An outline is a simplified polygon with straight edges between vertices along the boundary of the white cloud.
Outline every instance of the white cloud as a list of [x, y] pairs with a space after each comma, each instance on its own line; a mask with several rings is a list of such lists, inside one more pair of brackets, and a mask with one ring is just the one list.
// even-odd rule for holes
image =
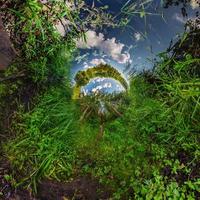
[[48, 0], [40, 0], [41, 3], [44, 4], [48, 3]]
[[90, 67], [87, 62], [84, 62], [83, 65], [84, 70], [85, 69], [90, 68]]
[[179, 22], [185, 24], [189, 19], [191, 23], [195, 26], [196, 26], [196, 28], [200, 27], [199, 25], [198, 27], [198, 23], [196, 21], [197, 18], [195, 17], [184, 18], [183, 16], [177, 13], [172, 17]]
[[112, 83], [108, 82], [104, 84], [103, 87], [104, 88], [111, 88], [112, 87]]
[[66, 33], [69, 29], [69, 27], [71, 23], [69, 20], [63, 18], [63, 19], [60, 20], [62, 21], [56, 21], [58, 22], [54, 25], [57, 30], [60, 34], [60, 35], [64, 37], [66, 34]]
[[100, 59], [96, 58], [90, 61], [91, 66], [92, 65], [96, 65], [95, 66], [100, 64], [103, 63], [101, 64], [106, 64], [106, 63], [104, 59]]
[[181, 15], [177, 13], [172, 17], [175, 19], [175, 20], [181, 23], [185, 23], [184, 24], [187, 22], [187, 18], [185, 18]]
[[[62, 20], [57, 21], [54, 25], [55, 29], [57, 29], [58, 33], [60, 33], [60, 34], [63, 38], [69, 30], [69, 26], [71, 25], [71, 22], [68, 20], [64, 18], [60, 19]], [[72, 11], [76, 9], [75, 5], [71, 1], [67, 0], [65, 2], [67, 8]], [[49, 3], [51, 1], [49, 0], [39, 0], [40, 2], [40, 3], [44, 4], [44, 5]], [[48, 7], [44, 8], [47, 9], [48, 9]]]
[[99, 85], [92, 89], [91, 91], [92, 93], [96, 93], [101, 92], [99, 91], [105, 88], [111, 88], [112, 87], [112, 83], [108, 82], [104, 83], [103, 85]]
[[136, 32], [135, 34], [134, 32], [134, 37], [136, 41], [140, 41], [142, 38], [142, 34], [138, 32]]
[[90, 49], [95, 48], [99, 50], [105, 54], [111, 57], [112, 57], [112, 59], [120, 63], [125, 63], [129, 61], [130, 59], [130, 54], [127, 52], [123, 52], [123, 49], [125, 45], [121, 43], [116, 41], [116, 38], [106, 39], [105, 40], [104, 34], [100, 33], [98, 35], [95, 31], [89, 30], [86, 34], [87, 41], [86, 42], [80, 39], [81, 40], [77, 41], [77, 47], [83, 49]]
[[116, 87], [119, 89], [123, 88], [121, 86], [117, 84]]
[[198, 0], [191, 0], [190, 4], [192, 8], [192, 9], [196, 9], [199, 8], [200, 1]]
[[[86, 54], [79, 56], [77, 56], [75, 60], [76, 60], [78, 64], [82, 62], [83, 61], [87, 60], [87, 58], [89, 54], [90, 53], [86, 53]], [[84, 61], [84, 63], [85, 63], [85, 62]]]
[[101, 42], [105, 40], [104, 37], [105, 36], [101, 33], [100, 32], [98, 36], [95, 31], [90, 30], [87, 32], [86, 33], [87, 42], [86, 42], [83, 40], [82, 39], [78, 40], [77, 45], [78, 48], [87, 49], [89, 49], [100, 46]]
[[107, 78], [96, 78], [98, 79], [94, 80], [94, 82], [98, 82], [98, 83], [102, 82]]
[[96, 87], [91, 90], [92, 93], [98, 94], [99, 92], [99, 91], [103, 89], [103, 86], [100, 85]]
[[85, 97], [88, 93], [88, 89], [82, 88], [82, 92]]

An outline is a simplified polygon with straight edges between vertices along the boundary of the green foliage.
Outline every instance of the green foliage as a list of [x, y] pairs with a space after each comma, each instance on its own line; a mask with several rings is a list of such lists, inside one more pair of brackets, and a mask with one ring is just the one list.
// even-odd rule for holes
[[150, 180], [146, 180], [146, 182], [139, 187], [135, 187], [135, 198], [138, 199], [145, 199], [149, 200], [153, 199], [158, 200], [169, 199], [178, 200], [182, 200], [187, 199], [194, 200], [196, 199], [195, 192], [199, 191], [200, 189], [200, 179], [190, 182], [192, 181], [185, 181], [183, 185], [179, 186], [177, 182], [175, 181], [168, 182], [164, 177], [155, 174], [154, 176], [155, 177]]
[[[199, 138], [199, 117], [194, 111], [198, 113], [199, 109], [198, 104], [183, 100], [183, 96], [171, 89], [169, 85], [174, 87], [173, 83], [178, 81], [173, 77], [163, 73], [160, 77], [162, 82], [156, 85], [149, 84], [142, 74], [137, 76], [131, 81], [129, 92], [123, 97], [125, 103], [119, 107], [123, 116], [111, 119], [106, 119], [105, 124], [104, 136], [101, 140], [96, 136], [99, 130], [99, 122], [95, 115], [90, 115], [89, 120], [82, 120], [82, 115], [90, 113], [78, 109], [83, 104], [87, 108], [87, 99], [83, 100], [78, 103], [71, 101], [70, 91], [67, 91], [67, 87], [63, 89], [54, 88], [40, 98], [40, 103], [35, 107], [33, 111], [24, 115], [24, 120], [17, 138], [5, 145], [5, 150], [13, 165], [26, 173], [26, 177], [22, 182], [29, 180], [31, 184], [36, 185], [37, 181], [44, 177], [50, 177], [59, 180], [63, 180], [76, 174], [83, 175], [90, 174], [99, 179], [101, 183], [107, 185], [113, 192], [113, 199], [195, 199], [199, 191], [199, 180], [193, 176], [195, 168], [194, 166], [198, 166], [200, 154], [200, 149], [198, 144]], [[94, 99], [90, 102], [88, 98], [88, 106], [91, 107], [94, 103], [94, 114], [98, 109]], [[180, 155], [186, 153], [188, 158], [185, 162]], [[193, 90], [196, 85], [188, 86], [188, 91]], [[166, 175], [163, 173], [166, 169], [170, 172]], [[179, 73], [179, 81], [184, 79]], [[186, 81], [193, 81], [193, 76]], [[178, 106], [175, 102], [181, 102]]]
[[[12, 125], [8, 130], [15, 133], [13, 137], [9, 138], [3, 146], [4, 153], [10, 161], [15, 175], [20, 172], [17, 182], [9, 175], [4, 176], [5, 180], [12, 182], [14, 186], [23, 185], [37, 191], [37, 181], [48, 178], [64, 181], [74, 177], [89, 174], [111, 189], [113, 199], [193, 199], [198, 198], [200, 189], [200, 175], [198, 170], [200, 157], [199, 135], [200, 129], [200, 98], [199, 59], [188, 55], [182, 60], [171, 59], [165, 54], [161, 55], [162, 61], [156, 64], [153, 74], [156, 81], [152, 85], [144, 74], [133, 77], [127, 92], [121, 96], [114, 98], [105, 98], [106, 105], [118, 102], [119, 115], [104, 118], [101, 123], [105, 126], [104, 135], [101, 139], [96, 136], [99, 131], [99, 97], [87, 97], [77, 101], [72, 100], [73, 94], [79, 94], [81, 85], [86, 84], [92, 76], [111, 76], [120, 81], [126, 87], [127, 83], [118, 71], [114, 70], [107, 65], [101, 65], [101, 72], [96, 68], [90, 69], [86, 72], [79, 72], [76, 77], [78, 87], [72, 92], [69, 83], [69, 65], [75, 49], [74, 39], [84, 36], [84, 29], [81, 33], [78, 24], [84, 25], [79, 17], [81, 6], [75, 11], [70, 10], [60, 1], [52, 1], [51, 5], [55, 12], [44, 5], [35, 0], [31, 0], [23, 2], [18, 10], [9, 10], [18, 16], [19, 21], [16, 26], [18, 33], [23, 32], [25, 39], [21, 52], [24, 57], [5, 72], [5, 78], [26, 69], [27, 79], [8, 84], [0, 83], [0, 100], [4, 99], [9, 96], [13, 97], [11, 104], [18, 107], [12, 115]], [[42, 92], [37, 94], [37, 100], [31, 103], [33, 107], [23, 106], [16, 96], [20, 90], [28, 81], [37, 85]], [[63, 17], [69, 18], [72, 30], [62, 39], [55, 30], [53, 22]], [[143, 11], [139, 10], [129, 0], [122, 10], [125, 15], [131, 16], [138, 13], [142, 18], [146, 16], [145, 7], [150, 1], [145, 1], [141, 6]], [[112, 18], [108, 15], [103, 15], [103, 7], [100, 11], [100, 15], [95, 16], [94, 13], [98, 13], [95, 7], [93, 15], [87, 17], [87, 23], [94, 19], [94, 24], [102, 22], [100, 16], [104, 16], [103, 20]], [[4, 101], [1, 106], [0, 118], [3, 118], [3, 106], [7, 103]], [[120, 23], [126, 24], [131, 18], [128, 17]]]
[[[92, 173], [94, 177], [99, 177], [101, 182], [110, 186], [114, 191], [114, 199], [131, 198], [135, 195], [135, 199], [188, 199], [186, 198], [195, 199], [199, 188], [199, 181], [192, 178], [189, 182], [194, 189], [188, 188], [188, 181], [183, 181], [183, 185], [179, 186], [176, 179], [172, 177], [176, 175], [180, 180], [184, 174], [189, 177], [193, 168], [192, 166], [198, 164], [200, 151], [198, 143], [199, 139], [198, 131], [200, 131], [198, 114], [199, 112], [199, 100], [197, 93], [190, 99], [190, 94], [186, 100], [180, 94], [176, 84], [178, 79], [182, 81], [186, 80], [185, 73], [177, 74], [175, 70], [173, 77], [165, 73], [159, 76], [163, 82], [156, 85], [151, 85], [141, 76], [135, 77], [131, 83], [129, 92], [122, 110], [123, 116], [113, 121], [106, 124], [105, 135], [101, 141], [93, 143], [91, 140], [87, 139], [92, 133], [85, 133], [81, 139], [85, 141], [83, 145], [78, 139], [78, 148], [81, 153], [79, 158], [84, 163], [83, 170], [84, 173]], [[194, 90], [197, 91], [198, 83], [199, 79], [187, 76], [187, 81], [191, 83], [187, 89], [189, 94]], [[188, 153], [188, 162], [183, 163], [182, 159], [176, 160], [178, 154], [185, 151]], [[173, 176], [165, 177], [161, 173], [168, 165]], [[186, 61], [181, 61], [178, 65], [184, 65]], [[196, 60], [189, 61], [194, 64]], [[154, 94], [152, 97], [152, 90], [155, 90]], [[90, 160], [86, 164], [85, 160]], [[151, 178], [154, 173], [155, 177]]]
[[[16, 10], [10, 9], [10, 12], [18, 17], [18, 22], [15, 26], [15, 29], [18, 31], [14, 34], [18, 34], [26, 40], [23, 43], [22, 48], [20, 49], [23, 60], [19, 62], [25, 62], [26, 68], [29, 72], [29, 76], [36, 82], [41, 81], [46, 81], [49, 74], [49, 70], [47, 66], [47, 61], [49, 57], [55, 57], [55, 52], [59, 51], [68, 44], [64, 40], [61, 44], [61, 37], [55, 29], [53, 22], [59, 17], [57, 12], [53, 14], [51, 13], [47, 14], [48, 10], [45, 6], [38, 1], [30, 0], [20, 4], [20, 7]], [[61, 13], [64, 9], [61, 4], [62, 3], [54, 3], [55, 8], [60, 9]], [[71, 43], [68, 47], [68, 52], [72, 48]]]
[[6, 85], [4, 84], [0, 84], [0, 98], [2, 98], [6, 93]]
[[19, 128], [20, 124], [12, 124], [18, 127], [17, 137], [4, 146], [9, 158], [13, 165], [23, 172], [24, 178], [19, 182], [22, 183], [27, 182], [36, 188], [36, 182], [43, 176], [54, 178], [58, 180], [68, 177], [72, 174], [75, 157], [75, 153], [72, 147], [78, 124], [76, 122], [78, 113], [75, 105], [69, 101], [70, 97], [68, 93], [66, 93], [66, 89], [52, 88], [41, 98], [40, 103], [29, 113], [23, 114], [23, 112], [17, 114], [22, 117], [21, 122], [21, 128]]
[[[180, 120], [177, 122], [182, 124], [182, 128], [186, 129], [191, 128], [194, 133], [199, 131], [199, 123], [198, 123], [200, 119], [198, 114], [200, 109], [200, 97], [199, 99], [200, 93], [199, 88], [200, 84], [199, 71], [198, 66], [199, 68], [200, 60], [196, 59], [188, 55], [185, 60], [179, 61], [173, 61], [173, 64], [169, 62], [170, 60], [162, 62], [156, 70], [156, 72], [159, 76], [163, 83], [161, 86], [162, 94], [161, 94], [165, 101], [167, 101], [170, 106], [171, 111], [177, 116], [175, 121]], [[177, 125], [178, 128], [178, 123]]]
[[79, 71], [76, 75], [75, 77], [76, 85], [74, 86], [73, 99], [78, 99], [80, 95], [80, 92], [81, 86], [88, 84], [91, 79], [97, 77], [109, 77], [114, 79], [120, 82], [126, 90], [128, 89], [128, 85], [127, 81], [119, 71], [110, 65], [108, 64], [100, 64], [96, 66], [95, 66], [84, 71]]

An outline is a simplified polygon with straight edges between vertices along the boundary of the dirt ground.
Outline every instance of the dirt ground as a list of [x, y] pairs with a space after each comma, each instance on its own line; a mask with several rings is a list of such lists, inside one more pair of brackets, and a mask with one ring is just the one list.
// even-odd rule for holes
[[20, 189], [21, 188], [15, 189], [12, 185], [12, 180], [7, 180], [6, 176], [10, 174], [11, 170], [9, 164], [6, 160], [0, 162], [0, 200], [71, 200], [69, 199], [78, 200], [95, 200], [100, 199], [104, 200], [109, 198], [111, 194], [109, 190], [108, 190], [96, 180], [88, 176], [79, 177], [70, 182], [65, 183], [49, 180], [44, 180], [39, 183], [38, 188], [38, 192], [36, 196], [33, 196], [28, 190]]

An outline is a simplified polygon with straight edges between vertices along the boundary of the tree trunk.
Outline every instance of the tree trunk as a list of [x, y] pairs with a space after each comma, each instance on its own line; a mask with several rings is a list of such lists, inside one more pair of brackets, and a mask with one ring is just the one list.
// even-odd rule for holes
[[1, 17], [0, 15], [0, 70], [3, 70], [7, 68], [11, 63], [14, 58], [15, 58], [16, 54], [15, 50], [14, 49], [7, 33], [4, 29]]
[[100, 121], [99, 132], [97, 136], [97, 140], [99, 140], [103, 137], [104, 131], [104, 120], [102, 114], [100, 117]]

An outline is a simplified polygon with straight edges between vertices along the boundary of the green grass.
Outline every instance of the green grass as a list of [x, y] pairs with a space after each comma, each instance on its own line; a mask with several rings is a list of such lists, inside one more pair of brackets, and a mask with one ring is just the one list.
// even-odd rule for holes
[[[80, 122], [79, 103], [70, 100], [70, 93], [65, 89], [53, 88], [40, 98], [40, 102], [31, 112], [24, 115], [22, 123], [22, 129], [16, 138], [5, 145], [5, 150], [13, 166], [26, 173], [25, 179], [19, 181], [25, 181], [29, 184], [37, 185], [37, 181], [45, 177], [52, 178], [62, 181], [65, 181], [77, 176], [91, 174], [112, 190], [114, 199], [128, 198], [144, 199], [195, 199], [195, 195], [199, 190], [199, 179], [192, 176], [193, 171], [198, 164], [200, 155], [199, 140], [199, 110], [198, 97], [189, 95], [186, 100], [181, 96], [177, 87], [177, 80], [174, 76], [168, 77], [165, 73], [165, 80], [162, 75], [163, 82], [157, 86], [149, 84], [142, 75], [135, 77], [131, 83], [129, 93], [124, 97], [126, 103], [119, 108], [123, 115], [105, 123], [105, 130], [103, 138], [99, 140], [97, 137], [98, 131], [98, 120], [94, 118]], [[186, 153], [188, 157], [186, 161], [182, 161], [178, 155], [182, 153]], [[163, 171], [169, 167], [171, 175], [163, 175]], [[196, 83], [188, 88], [189, 93], [195, 89]], [[194, 81], [193, 75], [188, 81], [190, 83]], [[183, 175], [188, 178], [182, 180]], [[178, 79], [182, 80], [180, 74]]]
[[[73, 91], [70, 87], [69, 76], [70, 63], [76, 50], [74, 39], [84, 36], [84, 32], [79, 32], [77, 24], [82, 23], [79, 17], [79, 11], [73, 12], [64, 8], [62, 2], [53, 4], [60, 12], [54, 12], [49, 16], [44, 15], [43, 6], [37, 1], [25, 1], [18, 10], [9, 10], [18, 16], [19, 22], [15, 27], [25, 34], [25, 41], [22, 47], [22, 57], [9, 69], [4, 74], [5, 78], [24, 70], [26, 78], [14, 82], [0, 83], [0, 91], [1, 109], [0, 118], [4, 119], [5, 108], [16, 108], [14, 111], [10, 110], [12, 118], [9, 128], [10, 137], [5, 140], [3, 147], [3, 153], [10, 161], [13, 171], [13, 176], [16, 180], [15, 187], [22, 186], [37, 192], [38, 181], [47, 178], [64, 182], [69, 181], [78, 176], [91, 175], [112, 190], [112, 199], [178, 199], [196, 199], [200, 189], [200, 175], [198, 169], [200, 165], [200, 148], [199, 144], [200, 138], [200, 91], [199, 66], [200, 60], [189, 55], [181, 60], [177, 60], [161, 53], [161, 61], [156, 64], [155, 69], [152, 73], [152, 77], [157, 81], [150, 83], [144, 72], [132, 78], [129, 90], [119, 98], [119, 116], [105, 118], [104, 129], [104, 134], [102, 138], [98, 137], [100, 121], [98, 117], [98, 99], [85, 97], [79, 101], [72, 100]], [[72, 23], [72, 30], [67, 37], [61, 38], [53, 27], [52, 22], [62, 16], [68, 17]], [[27, 82], [37, 86], [37, 90], [27, 107], [18, 96], [22, 91]], [[127, 3], [123, 8], [124, 14], [134, 15], [134, 4]], [[89, 107], [92, 111], [86, 118], [84, 112], [85, 107]], [[147, 2], [142, 5], [142, 11], [138, 13], [145, 18], [144, 8]], [[94, 23], [101, 19], [96, 17]], [[9, 102], [5, 101], [9, 96]], [[107, 102], [113, 100], [108, 98]], [[2, 131], [4, 126], [1, 123]]]
[[75, 160], [75, 152], [72, 146], [77, 133], [78, 125], [77, 121], [78, 111], [73, 103], [69, 101], [69, 95], [64, 94], [63, 89], [58, 89], [52, 88], [41, 98], [41, 102], [29, 113], [23, 114], [23, 109], [21, 113], [17, 113], [20, 117], [21, 122], [17, 124], [13, 124], [14, 128], [16, 125], [18, 129], [17, 137], [15, 138], [5, 145], [5, 149], [8, 154], [8, 156], [14, 167], [21, 171], [24, 177], [20, 180], [20, 184], [25, 183], [31, 184], [36, 190], [36, 181], [45, 176], [50, 178], [54, 178], [58, 180], [70, 177], [73, 171], [73, 167]]

